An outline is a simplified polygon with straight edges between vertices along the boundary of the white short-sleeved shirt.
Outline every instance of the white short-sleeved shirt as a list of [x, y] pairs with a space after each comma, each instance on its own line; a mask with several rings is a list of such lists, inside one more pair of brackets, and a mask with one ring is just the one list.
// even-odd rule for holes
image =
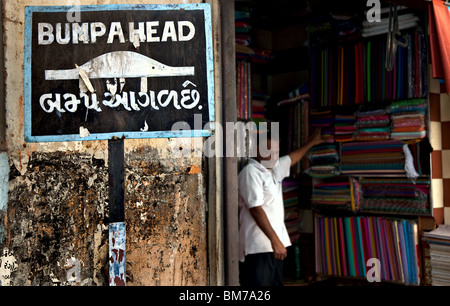
[[287, 155], [280, 158], [272, 169], [267, 169], [257, 161], [250, 158], [247, 166], [240, 172], [238, 180], [239, 194], [239, 261], [244, 262], [246, 254], [251, 254], [269, 252], [273, 252], [272, 246], [269, 239], [256, 223], [253, 217], [250, 213], [249, 209], [254, 207], [261, 206], [264, 210], [272, 227], [285, 247], [292, 245], [284, 222], [284, 207], [282, 191], [282, 180], [290, 174], [291, 158]]

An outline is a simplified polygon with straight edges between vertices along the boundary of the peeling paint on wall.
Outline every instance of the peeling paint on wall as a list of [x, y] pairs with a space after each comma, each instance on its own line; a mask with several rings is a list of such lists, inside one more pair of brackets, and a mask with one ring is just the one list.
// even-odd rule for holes
[[66, 281], [70, 283], [72, 282], [75, 283], [81, 283], [81, 264], [79, 260], [73, 257], [70, 257], [66, 262], [64, 266], [65, 269], [67, 269], [66, 277]]
[[10, 285], [11, 273], [16, 271], [17, 269], [17, 261], [14, 256], [13, 253], [6, 248], [4, 248], [2, 252], [0, 254], [0, 286], [8, 286]]
[[158, 285], [203, 285], [207, 283], [207, 249], [206, 200], [204, 192], [202, 159], [189, 157], [177, 159], [168, 158], [155, 148], [143, 147], [125, 152], [125, 195], [127, 235], [127, 278], [127, 286]]
[[[33, 153], [24, 176], [20, 174], [13, 165], [10, 170], [10, 180], [9, 199], [7, 216], [8, 220], [4, 244], [12, 251], [18, 262], [17, 271], [11, 274], [11, 285], [75, 285], [79, 284], [104, 285], [108, 283], [107, 253], [102, 250], [103, 245], [108, 245], [108, 205], [108, 175], [104, 160], [98, 160], [89, 155], [56, 152], [54, 153]], [[73, 257], [80, 261], [80, 282], [67, 280], [68, 260]], [[105, 259], [96, 255], [102, 253]]]

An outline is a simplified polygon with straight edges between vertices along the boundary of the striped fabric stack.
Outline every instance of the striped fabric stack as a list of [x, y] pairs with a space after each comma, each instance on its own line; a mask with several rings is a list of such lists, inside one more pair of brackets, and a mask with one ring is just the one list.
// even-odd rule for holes
[[312, 177], [317, 178], [326, 178], [336, 176], [340, 174], [340, 169], [338, 164], [339, 158], [338, 150], [335, 144], [324, 144], [314, 146], [309, 152], [307, 156], [310, 162], [310, 167], [304, 171]]
[[360, 141], [369, 141], [386, 140], [390, 138], [390, 125], [389, 127], [390, 120], [389, 115], [385, 109], [376, 109], [378, 110], [364, 111], [357, 111], [356, 114], [357, 120], [355, 125], [358, 129], [354, 135], [354, 139]]
[[360, 178], [361, 192], [360, 209], [366, 211], [377, 211], [403, 213], [420, 214], [430, 214], [429, 195], [429, 188], [430, 180], [420, 179], [413, 183], [408, 179], [403, 179], [397, 178], [393, 179], [379, 178]]
[[322, 138], [326, 139], [329, 143], [334, 141], [334, 131], [333, 127], [334, 121], [334, 115], [332, 111], [330, 110], [311, 110], [310, 117], [310, 121], [312, 129], [321, 128], [322, 136]]
[[300, 219], [298, 202], [299, 203], [298, 195], [298, 191], [299, 185], [298, 181], [287, 179], [282, 181], [283, 194], [283, 198], [285, 213], [285, 223], [291, 242], [299, 238], [300, 233], [299, 228]]
[[359, 191], [359, 183], [357, 179], [353, 178], [349, 178], [349, 180], [340, 182], [327, 182], [315, 184], [313, 187], [313, 192], [311, 202], [312, 206], [316, 209], [328, 209], [349, 210], [356, 211], [359, 207]]
[[341, 173], [349, 175], [405, 175], [405, 165], [403, 148], [403, 142], [396, 140], [383, 140], [381, 141], [355, 142], [342, 144], [341, 151]]
[[336, 114], [334, 120], [334, 140], [337, 142], [347, 142], [352, 141], [354, 140], [353, 135], [356, 131], [356, 127], [355, 124], [356, 120], [356, 116], [353, 114]]
[[315, 184], [313, 189], [312, 200], [312, 204], [315, 209], [331, 208], [349, 210], [351, 206], [351, 202], [350, 185], [348, 181], [347, 182], [325, 183]]
[[252, 39], [250, 34], [251, 30], [250, 20], [251, 16], [250, 12], [247, 10], [242, 10], [238, 11], [235, 11], [235, 41], [237, 45], [239, 45], [248, 46], [252, 44]]
[[411, 100], [406, 100], [394, 102], [389, 107], [391, 115], [392, 123], [391, 138], [394, 139], [406, 140], [413, 139], [423, 139], [426, 135], [426, 122], [425, 118], [427, 106], [425, 99], [415, 99]]

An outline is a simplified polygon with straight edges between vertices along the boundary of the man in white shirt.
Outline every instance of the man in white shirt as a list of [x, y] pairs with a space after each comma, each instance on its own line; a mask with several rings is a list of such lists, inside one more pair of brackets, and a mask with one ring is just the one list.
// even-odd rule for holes
[[291, 245], [284, 221], [284, 208], [282, 192], [282, 180], [290, 175], [290, 167], [299, 162], [312, 147], [324, 142], [318, 129], [308, 144], [284, 156], [279, 159], [279, 141], [267, 136], [267, 144], [268, 156], [262, 157], [259, 150], [256, 159], [250, 158], [248, 163], [242, 170], [239, 175], [239, 249], [240, 272], [241, 286], [278, 286], [283, 284], [283, 261], [287, 254], [286, 247]]

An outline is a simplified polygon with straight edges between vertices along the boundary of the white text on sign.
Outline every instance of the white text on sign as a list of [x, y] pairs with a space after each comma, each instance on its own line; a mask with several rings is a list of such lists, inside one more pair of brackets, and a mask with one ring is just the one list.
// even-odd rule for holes
[[[85, 44], [95, 44], [99, 38], [107, 35], [107, 43], [111, 44], [117, 41], [121, 43], [126, 43], [124, 28], [121, 22], [111, 22], [108, 26], [101, 22], [93, 22], [89, 23], [58, 23], [54, 24], [48, 23], [38, 23], [38, 45], [49, 45], [55, 42], [62, 45], [71, 43], [74, 44], [81, 42]], [[189, 21], [167, 21], [163, 22], [155, 21], [137, 22], [128, 22], [128, 35], [129, 41], [133, 42], [136, 36], [142, 42], [147, 42], [190, 41], [195, 35], [195, 26]]]

